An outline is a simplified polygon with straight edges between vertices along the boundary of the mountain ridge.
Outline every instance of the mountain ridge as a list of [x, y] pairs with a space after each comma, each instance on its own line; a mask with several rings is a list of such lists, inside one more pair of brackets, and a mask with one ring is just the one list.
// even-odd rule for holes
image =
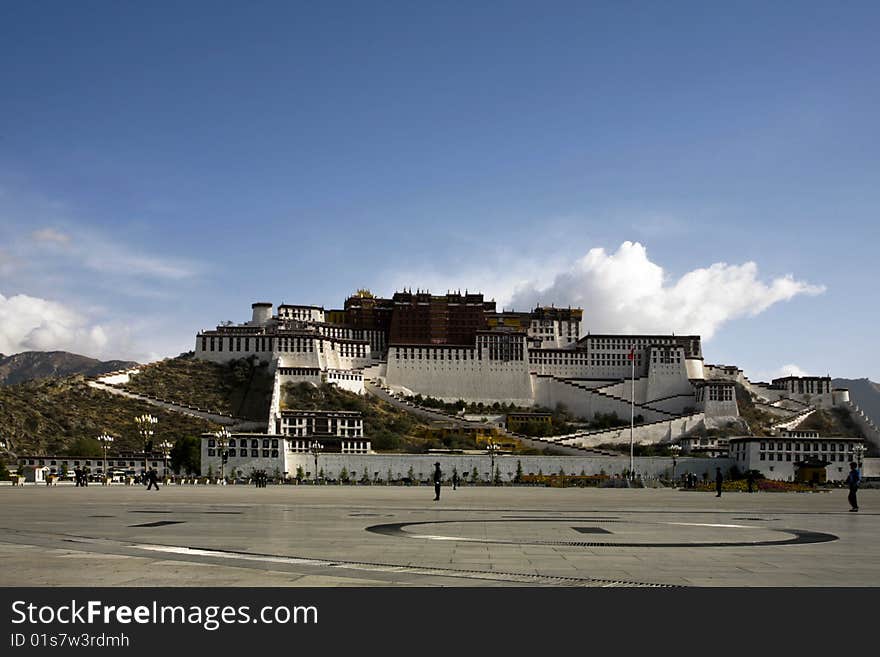
[[77, 375], [94, 376], [121, 369], [136, 367], [138, 363], [131, 361], [116, 360], [104, 361], [64, 351], [28, 351], [10, 355], [0, 354], [0, 385], [13, 385], [24, 382], [49, 378], [62, 378]]

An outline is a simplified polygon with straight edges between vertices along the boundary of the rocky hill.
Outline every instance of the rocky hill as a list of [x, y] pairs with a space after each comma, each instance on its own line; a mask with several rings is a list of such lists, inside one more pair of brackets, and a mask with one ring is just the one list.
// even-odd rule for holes
[[149, 413], [157, 417], [157, 442], [167, 440], [173, 443], [179, 438], [200, 436], [202, 432], [216, 430], [220, 427], [194, 417], [166, 411], [141, 401], [118, 396], [89, 387], [81, 376], [60, 379], [51, 378], [0, 387], [0, 437], [8, 453], [19, 455], [45, 453], [64, 454], [97, 447], [96, 437], [105, 432], [115, 436], [114, 450], [143, 450], [134, 419], [138, 415]]
[[[63, 378], [48, 378], [0, 387], [0, 442], [7, 446], [0, 448], [0, 458], [41, 453], [100, 453], [96, 437], [105, 432], [115, 436], [114, 451], [142, 449], [133, 417], [146, 412], [159, 417], [158, 429], [159, 439], [174, 442], [180, 438], [193, 438], [219, 428], [206, 421], [162, 409], [143, 401], [113, 394], [89, 386], [82, 375]], [[266, 364], [252, 359], [220, 364], [194, 359], [190, 353], [139, 367], [140, 371], [123, 388], [128, 391], [243, 418], [266, 421], [272, 390], [272, 378]], [[447, 432], [432, 431], [428, 424], [411, 414], [370, 396], [359, 396], [326, 384], [316, 388], [308, 384], [284, 386], [284, 406], [291, 408], [309, 408], [354, 410], [363, 413], [366, 433], [372, 438], [374, 449], [382, 451], [423, 452], [430, 448], [475, 448], [473, 437]]]
[[102, 361], [72, 353], [61, 351], [44, 352], [30, 351], [7, 356], [0, 354], [0, 385], [11, 385], [28, 381], [53, 377], [60, 378], [76, 375], [93, 376], [117, 370], [137, 366], [136, 362], [115, 360], [109, 361]]
[[167, 359], [139, 367], [139, 372], [123, 387], [131, 392], [170, 400], [183, 404], [247, 419], [266, 422], [273, 388], [273, 377], [266, 362], [261, 362], [255, 358], [234, 360], [224, 364], [214, 363], [194, 358], [192, 351], [176, 357]]

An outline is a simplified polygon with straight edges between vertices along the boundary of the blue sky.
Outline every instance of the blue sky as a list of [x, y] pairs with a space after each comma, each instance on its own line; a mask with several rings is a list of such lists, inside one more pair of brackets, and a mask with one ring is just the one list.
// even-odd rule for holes
[[107, 358], [155, 358], [192, 349], [194, 331], [226, 319], [247, 320], [251, 301], [300, 302], [336, 307], [359, 286], [387, 295], [401, 286], [478, 289], [506, 304], [584, 303], [586, 330], [651, 329], [704, 333], [706, 361], [740, 364], [754, 378], [767, 378], [792, 365], [804, 373], [880, 379], [876, 342], [880, 177], [877, 118], [880, 98], [880, 7], [877, 3], [399, 2], [317, 3], [5, 2], [0, 14], [0, 352], [59, 347]]

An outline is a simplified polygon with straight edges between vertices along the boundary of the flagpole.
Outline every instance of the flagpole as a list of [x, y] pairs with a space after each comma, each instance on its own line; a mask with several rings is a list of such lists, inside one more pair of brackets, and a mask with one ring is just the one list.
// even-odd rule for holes
[[634, 480], [634, 372], [635, 360], [634, 347], [631, 346], [630, 357], [632, 365], [631, 388], [631, 419], [630, 442], [630, 478]]

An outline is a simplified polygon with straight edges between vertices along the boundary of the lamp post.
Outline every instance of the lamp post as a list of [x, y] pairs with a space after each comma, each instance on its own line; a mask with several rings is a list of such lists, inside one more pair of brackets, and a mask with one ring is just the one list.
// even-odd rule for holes
[[862, 444], [858, 444], [854, 446], [853, 450], [855, 454], [860, 476], [863, 478], [864, 476], [862, 471], [863, 463], [863, 456], [867, 448]]
[[220, 467], [221, 481], [225, 482], [225, 464], [228, 457], [227, 448], [229, 443], [230, 433], [226, 428], [223, 428], [214, 434], [217, 442], [218, 453], [220, 457]]
[[490, 438], [487, 442], [487, 450], [490, 455], [490, 481], [494, 484], [495, 469], [494, 464], [494, 460], [496, 452], [498, 451], [500, 447], [494, 440]]
[[114, 438], [108, 434], [105, 433], [97, 437], [102, 449], [103, 453], [104, 464], [103, 477], [105, 484], [110, 482], [109, 481], [107, 463], [107, 450], [114, 440]]
[[145, 414], [135, 417], [135, 421], [138, 427], [138, 430], [144, 446], [144, 462], [143, 475], [146, 476], [148, 455], [148, 452], [152, 451], [152, 442], [154, 434], [154, 426], [158, 423], [158, 418], [149, 414]]
[[316, 484], [318, 483], [318, 456], [323, 448], [323, 446], [320, 442], [314, 441], [309, 444], [309, 452], [314, 456], [315, 466], [315, 475], [314, 479]]
[[168, 458], [173, 447], [172, 443], [166, 440], [159, 445], [163, 455], [163, 484], [167, 480], [168, 474]]
[[672, 468], [672, 474], [671, 478], [673, 486], [675, 486], [675, 471], [677, 463], [677, 457], [681, 450], [681, 446], [676, 444], [677, 445], [670, 445], [669, 450], [672, 456], [673, 465]]

